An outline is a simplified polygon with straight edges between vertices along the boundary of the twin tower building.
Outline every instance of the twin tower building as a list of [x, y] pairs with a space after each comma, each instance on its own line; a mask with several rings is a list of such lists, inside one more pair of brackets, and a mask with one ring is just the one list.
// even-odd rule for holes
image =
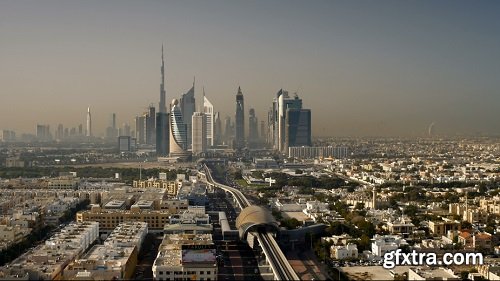
[[[234, 125], [228, 125], [229, 118], [226, 119], [226, 129], [223, 137], [222, 132], [222, 126], [218, 112], [214, 112], [213, 104], [208, 100], [203, 89], [203, 109], [196, 112], [195, 93], [195, 82], [190, 90], [182, 95], [180, 99], [173, 99], [167, 112], [166, 98], [163, 47], [162, 45], [160, 95], [159, 110], [156, 114], [156, 120], [152, 119], [154, 112], [150, 112], [150, 122], [150, 127], [155, 126], [156, 140], [151, 135], [149, 138], [152, 142], [156, 142], [156, 150], [158, 157], [167, 157], [171, 159], [184, 160], [194, 155], [199, 155], [205, 153], [207, 149], [223, 143], [228, 144], [228, 139], [233, 139], [232, 143], [233, 149], [240, 150], [246, 147], [247, 143], [245, 136], [244, 98], [240, 86], [236, 95], [236, 108]], [[289, 147], [300, 146], [311, 146], [311, 110], [302, 108], [302, 101], [297, 95], [290, 97], [286, 91], [280, 90], [277, 95], [269, 112], [267, 130], [263, 121], [261, 125], [261, 134], [260, 139], [264, 146], [272, 147], [286, 154]], [[251, 109], [249, 119], [249, 144], [258, 138], [257, 120], [253, 109]], [[144, 122], [145, 126], [148, 127], [148, 122]], [[154, 106], [150, 109], [154, 111]], [[145, 138], [148, 139], [147, 132]]]

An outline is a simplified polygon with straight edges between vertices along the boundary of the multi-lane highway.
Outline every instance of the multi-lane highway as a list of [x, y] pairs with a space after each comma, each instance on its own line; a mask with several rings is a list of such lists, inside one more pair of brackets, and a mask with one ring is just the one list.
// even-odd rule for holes
[[[299, 280], [298, 276], [288, 261], [276, 242], [272, 234], [264, 231], [260, 231], [252, 234], [257, 237], [257, 239], [266, 257], [277, 280]], [[220, 188], [232, 194], [241, 210], [252, 205], [239, 189], [218, 183], [212, 178], [210, 169], [205, 164], [204, 166], [205, 176], [208, 184], [212, 185], [215, 187]]]

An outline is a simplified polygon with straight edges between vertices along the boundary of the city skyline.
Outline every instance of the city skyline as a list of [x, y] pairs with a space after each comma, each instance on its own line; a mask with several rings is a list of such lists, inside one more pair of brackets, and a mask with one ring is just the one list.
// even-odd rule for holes
[[[234, 89], [240, 86], [244, 89], [247, 106], [255, 109], [258, 120], [266, 120], [267, 112], [276, 92], [283, 87], [304, 97], [305, 107], [314, 112], [313, 136], [406, 135], [426, 135], [431, 123], [435, 134], [499, 134], [498, 119], [500, 61], [496, 55], [500, 42], [497, 36], [500, 25], [495, 13], [499, 4], [488, 2], [385, 2], [370, 3], [317, 2], [313, 5], [292, 1], [267, 3], [195, 2], [140, 3], [128, 2], [85, 2], [67, 3], [55, 1], [38, 2], [0, 2], [0, 32], [5, 39], [0, 54], [2, 95], [0, 129], [12, 129], [20, 133], [35, 133], [36, 124], [49, 124], [52, 130], [60, 123], [69, 129], [86, 123], [85, 108], [92, 107], [92, 135], [104, 136], [110, 113], [116, 113], [118, 124], [133, 124], [133, 119], [151, 104], [158, 106], [158, 54], [163, 43], [165, 51], [166, 103], [184, 94], [194, 76], [198, 77], [195, 92], [200, 93], [203, 86], [216, 111], [234, 120]], [[193, 15], [187, 22], [183, 15], [189, 12]], [[197, 107], [203, 102], [199, 93]], [[88, 22], [90, 14], [95, 21]]]

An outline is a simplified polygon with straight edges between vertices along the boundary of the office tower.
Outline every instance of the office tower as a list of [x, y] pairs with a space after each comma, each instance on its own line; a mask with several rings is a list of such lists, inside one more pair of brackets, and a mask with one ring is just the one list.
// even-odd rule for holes
[[129, 136], [119, 136], [118, 139], [118, 148], [119, 152], [130, 152], [131, 150], [131, 137]]
[[123, 123], [122, 126], [121, 130], [120, 128], [119, 136], [131, 136], [131, 129], [129, 124], [127, 123]]
[[78, 129], [78, 134], [79, 136], [83, 136], [83, 125], [81, 124], [79, 124]]
[[196, 104], [195, 103], [195, 81], [193, 81], [193, 85], [191, 89], [180, 97], [179, 101], [179, 105], [182, 115], [184, 118], [184, 124], [186, 125], [187, 135], [187, 141], [188, 149], [191, 145], [191, 132], [192, 128], [191, 119], [192, 116], [195, 111]]
[[266, 141], [266, 137], [267, 135], [266, 130], [265, 123], [262, 119], [260, 126], [260, 140], [265, 143]]
[[286, 120], [286, 113], [288, 109], [302, 109], [302, 101], [296, 93], [292, 99], [289, 95], [287, 91], [280, 89], [277, 94], [275, 99], [273, 100], [273, 104], [268, 118], [269, 122], [270, 137], [273, 148], [279, 151], [283, 152], [287, 151], [285, 149]]
[[245, 144], [245, 137], [244, 114], [244, 98], [240, 87], [238, 87], [238, 91], [236, 97], [236, 102], [235, 125], [235, 144], [234, 148], [238, 150], [244, 148]]
[[156, 136], [155, 138], [156, 132], [156, 119], [155, 106], [151, 105], [146, 113], [145, 118], [146, 139], [146, 143], [150, 145], [155, 145], [156, 141]]
[[219, 112], [216, 112], [214, 116], [215, 121], [214, 128], [214, 145], [220, 145], [222, 142], [222, 136], [223, 138], [222, 131], [222, 125]]
[[248, 142], [254, 145], [255, 145], [256, 142], [258, 142], [258, 120], [255, 114], [255, 111], [252, 107], [249, 111], [249, 127]]
[[57, 140], [62, 140], [64, 135], [64, 129], [62, 124], [59, 124], [56, 131], [55, 135]]
[[164, 69], [164, 64], [163, 45], [162, 45], [161, 68], [160, 96], [159, 109], [156, 118], [156, 150], [157, 156], [164, 157], [169, 156], [169, 115], [167, 111], [166, 104], [165, 76]]
[[49, 125], [43, 125], [37, 124], [36, 127], [36, 137], [38, 141], [47, 141], [51, 140], [50, 127]]
[[284, 147], [283, 152], [288, 152], [288, 147], [307, 146], [312, 146], [311, 135], [311, 110], [307, 109], [301, 109], [289, 108], [286, 110], [285, 121], [285, 136]]
[[215, 127], [214, 120], [214, 109], [212, 104], [206, 97], [204, 89], [203, 90], [203, 100], [204, 98], [203, 105], [203, 112], [205, 113], [206, 117], [206, 123], [207, 121], [206, 127], [206, 131], [207, 145], [210, 147], [214, 145], [214, 125]]
[[156, 117], [156, 150], [157, 156], [164, 157], [168, 156], [169, 154], [169, 113], [159, 112]]
[[0, 141], [4, 142], [15, 141], [16, 139], [15, 132], [10, 130], [0, 130]]
[[116, 128], [116, 114], [114, 113], [112, 113], [111, 118], [111, 124], [110, 124], [113, 130], [117, 129]]
[[232, 145], [234, 137], [234, 127], [229, 116], [226, 116], [225, 120], [224, 141], [223, 143], [227, 145]]
[[136, 116], [135, 123], [135, 127], [137, 144], [144, 144], [145, 142], [145, 118], [142, 116]]
[[69, 128], [64, 128], [64, 136], [62, 137], [67, 138], [69, 137]]
[[90, 107], [88, 107], [86, 125], [86, 136], [88, 137], [92, 137], [92, 123], [91, 116]]
[[192, 116], [192, 151], [193, 155], [198, 155], [206, 152], [208, 141], [207, 135], [208, 115], [201, 112], [194, 112]]
[[110, 121], [109, 125], [106, 129], [106, 137], [109, 139], [114, 141], [115, 139], [118, 135], [118, 131], [116, 125], [116, 114], [114, 113], [112, 113], [110, 117]]
[[72, 137], [76, 136], [76, 128], [74, 127], [72, 129], [71, 127], [70, 133], [71, 138]]
[[174, 99], [171, 104], [170, 115], [170, 137], [169, 141], [170, 145], [170, 150], [169, 155], [173, 158], [179, 158], [184, 159], [189, 157], [189, 154], [187, 150], [187, 129], [184, 123], [183, 118], [178, 99]]

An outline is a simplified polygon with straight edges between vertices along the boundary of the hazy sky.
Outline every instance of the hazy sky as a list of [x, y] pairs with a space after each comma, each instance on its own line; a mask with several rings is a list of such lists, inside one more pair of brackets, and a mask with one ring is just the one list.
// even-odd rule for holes
[[1, 0], [0, 5], [0, 128], [33, 133], [36, 122], [50, 124], [53, 129], [60, 123], [69, 128], [85, 122], [86, 109], [90, 104], [93, 114], [94, 131], [102, 135], [112, 112], [117, 113], [118, 123], [130, 122], [151, 103], [158, 104], [159, 96], [161, 43], [165, 45], [167, 101], [190, 89], [195, 75], [197, 101], [201, 101], [202, 86], [218, 111], [234, 118], [236, 90], [240, 84], [245, 97], [246, 119], [249, 107], [254, 107], [260, 120], [264, 119], [274, 96], [280, 88], [299, 93], [306, 107], [312, 110], [313, 134], [338, 136], [359, 135], [413, 135], [425, 133], [429, 124], [435, 122], [435, 131], [443, 133], [500, 133], [500, 1], [264, 1], [111, 1], [13, 1]]

